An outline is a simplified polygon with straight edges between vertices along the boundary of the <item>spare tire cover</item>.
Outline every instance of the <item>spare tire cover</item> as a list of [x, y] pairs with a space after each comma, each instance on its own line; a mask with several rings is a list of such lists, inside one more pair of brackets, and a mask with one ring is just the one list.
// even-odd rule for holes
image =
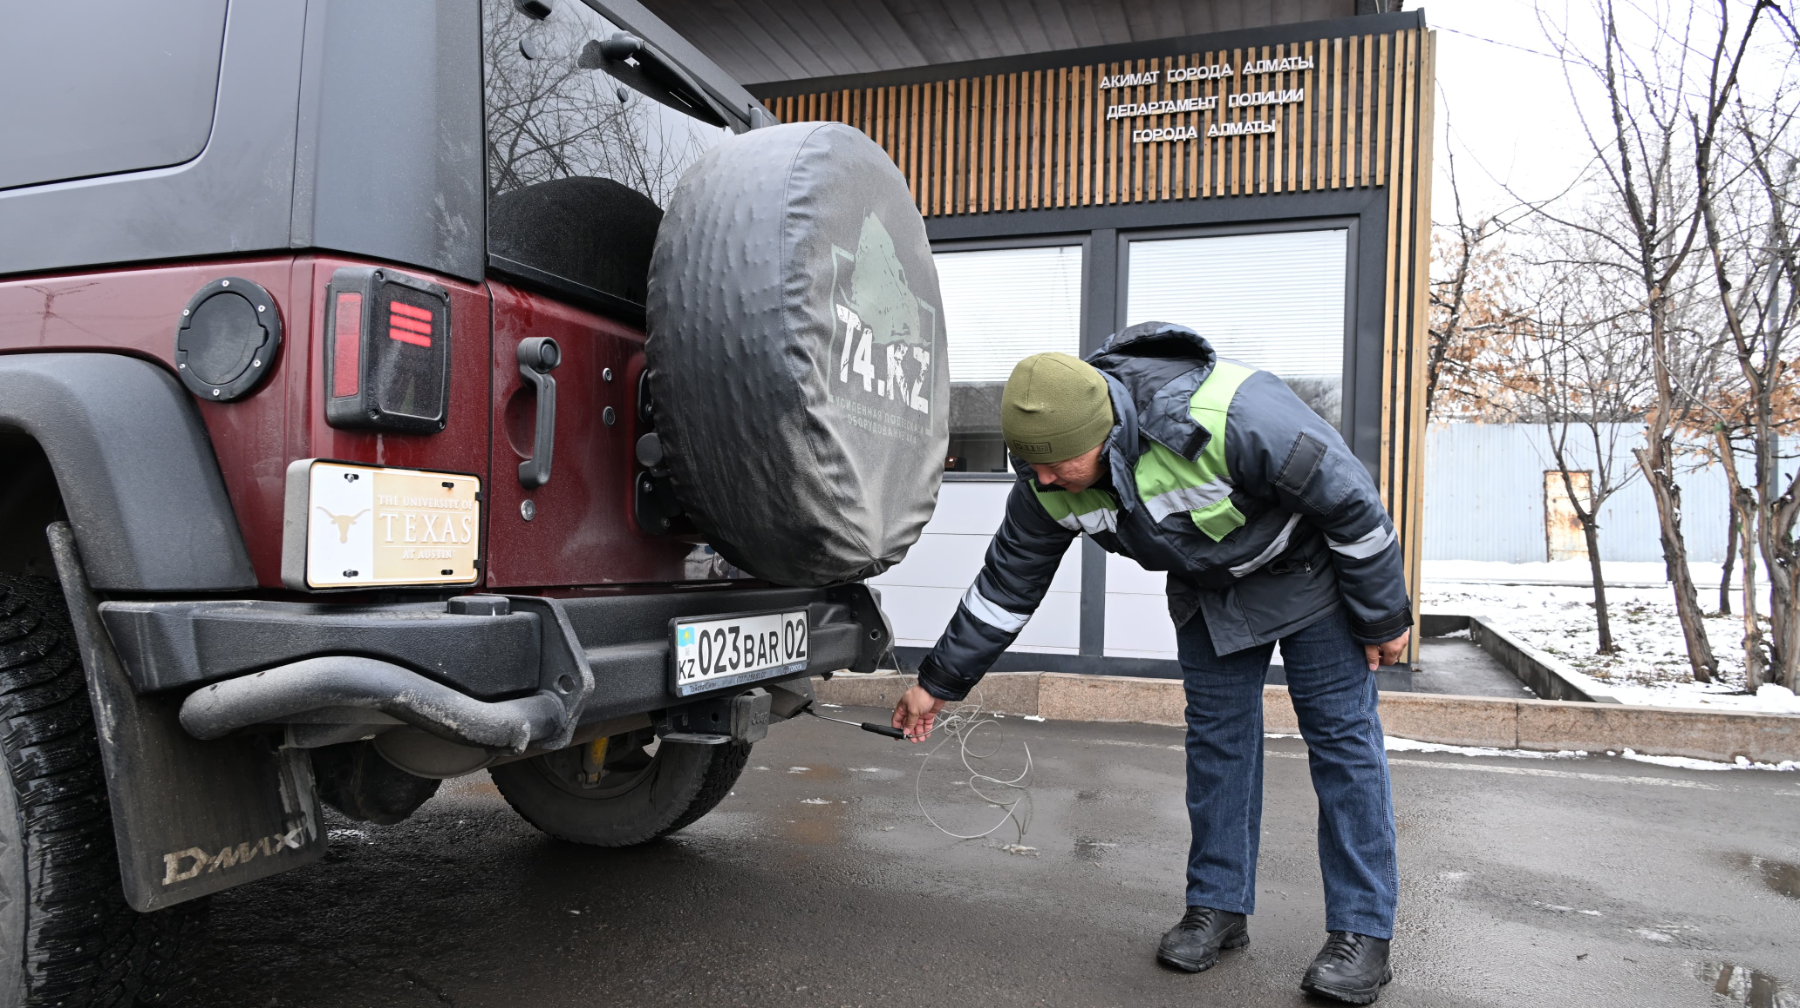
[[813, 586], [869, 577], [899, 563], [934, 510], [948, 439], [949, 379], [939, 286], [923, 221], [897, 168], [878, 145], [849, 125], [813, 122], [763, 128], [729, 139], [704, 155], [683, 175], [665, 212], [652, 258], [647, 309], [649, 384], [655, 428], [663, 444], [678, 500], [698, 528], [725, 558], [753, 576], [788, 585]]

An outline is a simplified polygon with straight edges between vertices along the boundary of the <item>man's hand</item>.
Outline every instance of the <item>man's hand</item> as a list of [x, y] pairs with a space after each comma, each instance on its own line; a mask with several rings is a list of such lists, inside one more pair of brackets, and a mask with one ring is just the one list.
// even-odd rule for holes
[[924, 741], [933, 728], [936, 716], [947, 702], [933, 696], [920, 686], [914, 685], [905, 692], [897, 703], [892, 719], [892, 726], [905, 732], [909, 740], [915, 743]]
[[1372, 644], [1364, 645], [1365, 654], [1369, 669], [1374, 672], [1380, 665], [1391, 665], [1397, 662], [1405, 652], [1410, 638], [1410, 629], [1394, 639], [1377, 645]]

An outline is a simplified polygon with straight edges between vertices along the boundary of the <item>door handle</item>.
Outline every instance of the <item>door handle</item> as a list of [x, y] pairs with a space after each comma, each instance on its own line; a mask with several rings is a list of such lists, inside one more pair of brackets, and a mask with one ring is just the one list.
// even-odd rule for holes
[[516, 349], [521, 377], [536, 388], [536, 413], [532, 457], [519, 465], [519, 480], [524, 487], [534, 489], [543, 486], [550, 480], [555, 431], [556, 383], [549, 373], [560, 364], [560, 348], [553, 338], [546, 337], [531, 337], [521, 341]]

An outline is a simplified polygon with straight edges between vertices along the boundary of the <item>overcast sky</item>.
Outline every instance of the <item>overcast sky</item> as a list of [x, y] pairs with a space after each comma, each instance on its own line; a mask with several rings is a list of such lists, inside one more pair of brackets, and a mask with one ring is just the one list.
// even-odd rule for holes
[[[1428, 23], [1438, 29], [1437, 176], [1433, 190], [1434, 221], [1452, 221], [1447, 153], [1453, 148], [1466, 211], [1475, 217], [1515, 202], [1506, 188], [1527, 199], [1542, 199], [1563, 191], [1593, 158], [1581, 129], [1560, 62], [1541, 53], [1551, 53], [1532, 0], [1432, 0], [1424, 5]], [[1595, 31], [1587, 4], [1577, 0], [1567, 8], [1577, 30]], [[1556, 18], [1564, 17], [1565, 4], [1551, 0]]]
[[[1571, 46], [1598, 54], [1599, 21], [1590, 0], [1429, 0], [1423, 4], [1428, 23], [1438, 30], [1437, 176], [1433, 190], [1434, 221], [1453, 221], [1447, 154], [1454, 151], [1466, 211], [1473, 218], [1524, 200], [1544, 200], [1564, 191], [1593, 160], [1593, 149], [1583, 131], [1578, 109], [1585, 109], [1589, 121], [1604, 126], [1607, 108], [1597, 82], [1583, 68], [1573, 67], [1567, 78], [1545, 29], [1566, 30]], [[1695, 10], [1694, 44], [1705, 51], [1712, 41], [1714, 3], [1689, 8], [1686, 0], [1616, 0], [1622, 38], [1630, 49], [1650, 45], [1656, 30], [1649, 18], [1671, 21]], [[1745, 95], [1779, 103], [1793, 101], [1792, 93], [1775, 99], [1779, 84], [1793, 87], [1791, 52], [1783, 36], [1765, 25], [1743, 71]], [[1743, 18], [1747, 4], [1734, 4], [1734, 18]]]

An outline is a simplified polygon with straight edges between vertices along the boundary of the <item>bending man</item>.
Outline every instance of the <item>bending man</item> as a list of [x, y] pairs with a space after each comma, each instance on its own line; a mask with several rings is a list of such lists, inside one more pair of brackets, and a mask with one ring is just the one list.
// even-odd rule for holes
[[1279, 641], [1320, 807], [1318, 846], [1326, 898], [1328, 940], [1305, 974], [1301, 989], [1358, 1004], [1373, 1002], [1390, 977], [1388, 954], [1396, 903], [1395, 833], [1373, 669], [1403, 655], [1412, 619], [1396, 535], [1371, 478], [1340, 437], [1272, 374], [1219, 358], [1204, 339], [1185, 327], [1152, 321], [1116, 333], [1086, 362], [1064, 354], [1038, 354], [1019, 363], [1004, 388], [1002, 430], [1019, 475], [982, 569], [894, 713], [893, 725], [920, 739], [947, 701], [961, 700], [1030, 620], [1072, 538], [1084, 532], [1103, 548], [1168, 573], [1168, 596], [1186, 688], [1187, 801], [1192, 825], [1184, 916], [1160, 941], [1160, 961], [1195, 973], [1213, 966], [1220, 952], [1248, 944], [1247, 915], [1253, 912], [1263, 773], [1262, 688], [1274, 647]]

